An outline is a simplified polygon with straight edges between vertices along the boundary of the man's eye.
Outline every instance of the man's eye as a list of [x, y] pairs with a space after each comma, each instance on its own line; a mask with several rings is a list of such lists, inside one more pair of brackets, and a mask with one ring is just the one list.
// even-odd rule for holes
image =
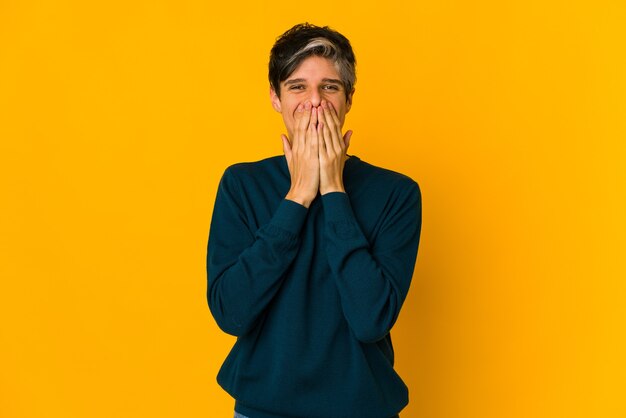
[[338, 86], [334, 85], [327, 85], [323, 87], [323, 89], [328, 90], [339, 90]]
[[291, 86], [290, 86], [289, 90], [300, 90], [304, 89], [304, 86], [302, 85], [293, 85]]

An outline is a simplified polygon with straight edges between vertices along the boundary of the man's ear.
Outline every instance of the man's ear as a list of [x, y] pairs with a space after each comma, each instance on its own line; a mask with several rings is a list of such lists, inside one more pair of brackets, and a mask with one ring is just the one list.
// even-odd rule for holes
[[347, 95], [346, 106], [346, 113], [348, 113], [351, 108], [352, 104], [353, 96], [355, 92], [355, 88], [353, 88], [351, 92]]
[[273, 88], [274, 87], [270, 87], [270, 98], [272, 103], [272, 107], [278, 112], [280, 113], [282, 112], [281, 108], [282, 110], [280, 99]]

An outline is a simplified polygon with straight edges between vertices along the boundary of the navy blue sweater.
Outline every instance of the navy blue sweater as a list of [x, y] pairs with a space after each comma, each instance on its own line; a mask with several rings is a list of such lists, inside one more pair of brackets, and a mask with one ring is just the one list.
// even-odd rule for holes
[[239, 338], [218, 373], [217, 382], [236, 399], [236, 411], [254, 418], [388, 418], [395, 415], [408, 404], [408, 389], [393, 368], [394, 353], [389, 333], [397, 318], [408, 291], [414, 269], [421, 227], [421, 195], [417, 183], [403, 175], [371, 165], [352, 155], [346, 162], [344, 173], [345, 193], [335, 192], [317, 197], [308, 208], [284, 198], [290, 187], [290, 177], [284, 155], [252, 163], [240, 163], [228, 168], [221, 179], [214, 208], [207, 250], [208, 304], [219, 328]]

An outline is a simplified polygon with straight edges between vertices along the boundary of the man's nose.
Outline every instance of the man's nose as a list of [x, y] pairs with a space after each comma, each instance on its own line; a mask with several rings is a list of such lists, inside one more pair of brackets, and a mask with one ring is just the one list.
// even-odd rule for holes
[[321, 102], [321, 97], [320, 93], [317, 89], [313, 89], [311, 95], [309, 99], [311, 102], [313, 107], [317, 107], [320, 106]]

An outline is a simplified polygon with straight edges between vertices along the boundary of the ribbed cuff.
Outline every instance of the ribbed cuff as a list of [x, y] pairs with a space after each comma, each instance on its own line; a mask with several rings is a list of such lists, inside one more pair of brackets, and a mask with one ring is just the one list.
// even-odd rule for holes
[[340, 222], [354, 219], [353, 211], [347, 194], [343, 192], [332, 192], [322, 195], [321, 197], [323, 204], [325, 216], [328, 222]]
[[288, 232], [294, 235], [298, 235], [305, 221], [308, 210], [306, 207], [288, 199], [284, 199], [278, 207], [270, 223], [271, 226], [279, 228]]
[[331, 192], [322, 196], [322, 200], [326, 219], [326, 231], [330, 234], [329, 239], [337, 238], [341, 240], [348, 240], [352, 241], [362, 239], [362, 234], [359, 226], [357, 222], [350, 202], [347, 194], [342, 192]]

